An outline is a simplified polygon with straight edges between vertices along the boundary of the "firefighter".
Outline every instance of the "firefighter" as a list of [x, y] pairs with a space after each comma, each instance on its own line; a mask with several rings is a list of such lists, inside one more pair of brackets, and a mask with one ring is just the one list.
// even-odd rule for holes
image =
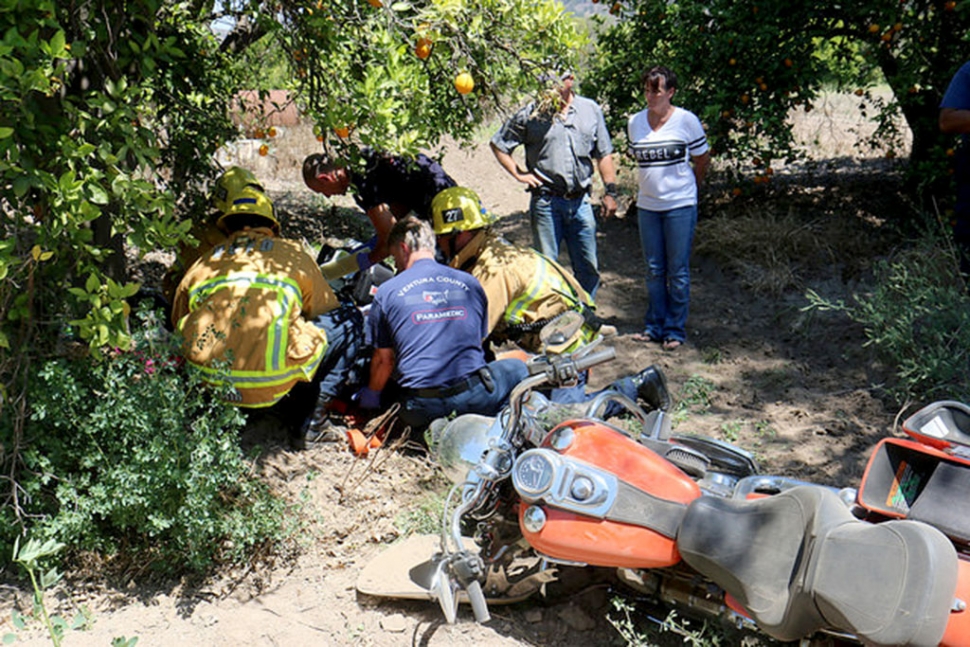
[[491, 231], [492, 217], [482, 208], [476, 192], [463, 187], [456, 187], [440, 192], [432, 202], [433, 223], [440, 250], [451, 266], [471, 273], [481, 282], [489, 299], [488, 326], [490, 341], [497, 343], [511, 341], [528, 352], [537, 353], [542, 351], [539, 333], [541, 327], [563, 312], [574, 310], [582, 314], [586, 322], [576, 337], [560, 351], [568, 352], [594, 339], [601, 333], [615, 333], [613, 326], [605, 326], [595, 314], [593, 301], [572, 275], [555, 261], [532, 249], [514, 245]]
[[202, 371], [210, 382], [230, 384], [230, 401], [248, 410], [271, 409], [286, 427], [297, 446], [317, 430], [311, 430], [310, 421], [315, 408], [325, 405], [347, 382], [362, 340], [362, 316], [353, 305], [341, 306], [313, 258], [305, 252], [300, 242], [279, 238], [279, 224], [271, 201], [255, 186], [241, 186], [224, 198], [224, 211], [216, 223], [227, 239], [207, 251], [187, 271], [175, 292], [172, 320], [183, 339], [183, 351], [188, 361]]
[[[574, 277], [557, 263], [533, 249], [517, 246], [505, 240], [491, 229], [493, 218], [483, 209], [476, 193], [468, 188], [457, 187], [440, 192], [432, 202], [433, 223], [440, 250], [451, 266], [469, 272], [479, 280], [487, 295], [489, 340], [493, 343], [513, 342], [527, 352], [571, 352], [603, 335], [616, 335], [616, 329], [603, 323], [595, 314], [593, 301]], [[662, 374], [651, 366], [633, 376], [618, 380], [609, 386], [635, 400], [639, 395], [652, 409], [669, 403], [658, 393], [667, 393]], [[558, 316], [570, 310], [578, 312], [586, 319], [580, 330], [570, 339], [552, 348], [543, 348], [539, 335], [541, 328]], [[575, 387], [555, 389], [549, 395], [554, 402], [576, 403], [588, 400], [585, 390], [585, 372]]]
[[252, 172], [239, 166], [231, 166], [215, 182], [209, 201], [214, 210], [206, 220], [195, 224], [189, 233], [199, 242], [192, 244], [184, 243], [180, 244], [176, 258], [163, 277], [162, 282], [163, 295], [168, 304], [172, 303], [176, 289], [187, 269], [199, 258], [216, 245], [224, 241], [226, 235], [217, 225], [217, 219], [229, 210], [235, 197], [245, 188], [251, 188], [263, 194], [264, 189]]

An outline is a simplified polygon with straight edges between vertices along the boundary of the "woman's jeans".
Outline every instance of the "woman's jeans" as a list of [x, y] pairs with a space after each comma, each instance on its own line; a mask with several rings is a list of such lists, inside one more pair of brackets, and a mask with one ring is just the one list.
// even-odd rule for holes
[[573, 199], [540, 193], [533, 193], [530, 204], [530, 211], [533, 240], [533, 247], [545, 256], [558, 262], [559, 244], [564, 238], [576, 279], [587, 293], [594, 299], [600, 282], [598, 266], [596, 235], [596, 220], [587, 195]]
[[646, 286], [648, 293], [648, 303], [644, 323], [644, 332], [657, 340], [667, 340], [686, 341], [686, 328], [690, 291], [690, 269], [689, 264], [698, 212], [697, 205], [665, 211], [654, 211], [638, 208], [638, 218], [642, 249], [646, 265]]

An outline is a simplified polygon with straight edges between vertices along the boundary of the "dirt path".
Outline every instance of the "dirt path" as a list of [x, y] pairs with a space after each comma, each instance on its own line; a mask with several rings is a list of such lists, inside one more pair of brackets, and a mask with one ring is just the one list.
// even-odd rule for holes
[[[169, 645], [253, 646], [274, 645], [578, 645], [623, 643], [607, 622], [611, 592], [595, 586], [573, 598], [546, 605], [540, 600], [495, 610], [493, 622], [478, 627], [464, 609], [456, 626], [442, 624], [440, 612], [430, 603], [385, 602], [356, 595], [354, 585], [359, 568], [401, 533], [402, 518], [419, 507], [433, 485], [431, 468], [422, 460], [401, 452], [381, 451], [373, 462], [355, 460], [343, 446], [330, 445], [297, 452], [271, 448], [258, 467], [294, 504], [294, 512], [304, 523], [292, 554], [200, 584], [181, 582], [154, 586], [139, 579], [104, 582], [73, 582], [57, 590], [57, 604], [66, 610], [88, 607], [94, 624], [89, 630], [71, 632], [63, 643], [68, 646], [107, 645], [117, 636], [139, 637], [138, 646]], [[805, 314], [801, 287], [810, 284], [834, 297], [845, 293], [845, 267], [829, 264], [807, 270], [795, 287], [768, 295], [744, 287], [742, 279], [708, 254], [694, 257], [692, 306], [688, 327], [690, 343], [673, 353], [631, 340], [630, 334], [638, 331], [643, 309], [642, 263], [635, 223], [618, 218], [601, 224], [599, 243], [604, 282], [599, 297], [600, 312], [620, 329], [616, 344], [619, 360], [594, 373], [594, 386], [654, 363], [664, 368], [676, 398], [692, 405], [676, 431], [704, 434], [734, 442], [754, 452], [765, 471], [838, 485], [857, 483], [869, 448], [892, 428], [893, 416], [868, 390], [872, 375], [860, 351], [861, 335], [839, 318]], [[502, 218], [502, 229], [515, 243], [529, 243], [526, 222], [527, 194], [500, 169], [485, 146], [468, 153], [452, 149], [443, 164], [461, 183], [479, 191], [486, 206]], [[269, 183], [285, 215], [312, 209], [293, 160], [276, 160]], [[702, 217], [730, 208], [741, 214], [775, 208], [768, 193], [726, 206], [716, 194], [706, 197]], [[29, 609], [28, 594], [8, 588], [3, 591], [4, 633], [11, 630], [8, 611], [14, 604]], [[814, 213], [802, 214], [805, 223], [842, 215], [837, 207], [816, 204]], [[19, 644], [48, 645], [36, 626], [19, 632]], [[698, 230], [699, 247], [710, 230], [704, 220]], [[290, 157], [301, 160], [307, 144]], [[870, 236], [862, 224], [854, 235]]]

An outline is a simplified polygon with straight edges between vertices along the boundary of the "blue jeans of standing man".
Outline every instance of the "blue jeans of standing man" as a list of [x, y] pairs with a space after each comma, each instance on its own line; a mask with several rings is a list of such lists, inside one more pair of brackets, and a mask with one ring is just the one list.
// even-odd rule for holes
[[646, 265], [646, 286], [648, 293], [648, 303], [644, 323], [644, 332], [657, 340], [667, 340], [686, 341], [686, 322], [688, 314], [690, 290], [690, 270], [689, 263], [698, 213], [696, 205], [665, 211], [654, 211], [638, 208], [638, 218], [642, 249]]
[[540, 193], [533, 193], [530, 204], [530, 214], [534, 248], [550, 259], [558, 261], [560, 241], [565, 240], [574, 273], [579, 283], [590, 296], [594, 298], [600, 282], [596, 242], [596, 223], [594, 214], [587, 195], [573, 199]]
[[456, 414], [475, 413], [489, 416], [496, 415], [508, 401], [509, 394], [516, 385], [528, 376], [528, 369], [525, 363], [518, 359], [504, 359], [491, 362], [485, 367], [491, 375], [494, 388], [490, 391], [484, 382], [476, 378], [472, 386], [459, 393], [442, 397], [423, 397], [415, 394], [405, 395], [399, 415], [402, 421], [416, 430], [423, 430], [435, 419]]

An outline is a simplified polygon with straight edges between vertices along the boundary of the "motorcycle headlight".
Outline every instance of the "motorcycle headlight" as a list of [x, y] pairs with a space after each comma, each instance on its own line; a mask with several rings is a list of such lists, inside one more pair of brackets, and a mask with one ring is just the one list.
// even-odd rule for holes
[[464, 414], [450, 421], [435, 421], [431, 427], [435, 458], [449, 480], [456, 484], [465, 483], [469, 471], [477, 465], [488, 446], [490, 438], [501, 438], [502, 431], [501, 418], [492, 417], [475, 414]]

